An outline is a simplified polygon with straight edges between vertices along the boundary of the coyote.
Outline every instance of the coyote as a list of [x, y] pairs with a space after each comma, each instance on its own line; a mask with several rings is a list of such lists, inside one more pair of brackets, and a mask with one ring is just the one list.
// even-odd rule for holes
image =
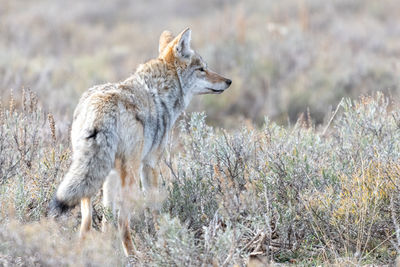
[[[171, 32], [165, 31], [161, 34], [159, 42], [159, 57], [139, 66], [135, 73], [123, 82], [117, 83], [109, 83], [92, 87], [83, 94], [74, 113], [71, 134], [71, 140], [73, 152], [72, 163], [68, 172], [59, 186], [53, 199], [50, 204], [50, 214], [56, 216], [81, 203], [82, 220], [80, 232], [82, 238], [90, 230], [92, 222], [91, 198], [97, 193], [102, 185], [107, 205], [112, 205], [110, 200], [114, 199], [115, 187], [121, 186], [117, 193], [120, 199], [118, 218], [118, 227], [125, 254], [131, 255], [136, 253], [129, 230], [130, 212], [129, 200], [134, 184], [138, 184], [140, 179], [143, 192], [157, 187], [159, 170], [158, 164], [165, 148], [169, 132], [178, 117], [188, 105], [192, 97], [199, 94], [220, 94], [231, 85], [231, 81], [208, 69], [207, 65], [199, 55], [191, 49], [191, 30], [187, 28], [174, 38]], [[108, 181], [115, 176], [114, 168], [119, 175], [120, 181]]]

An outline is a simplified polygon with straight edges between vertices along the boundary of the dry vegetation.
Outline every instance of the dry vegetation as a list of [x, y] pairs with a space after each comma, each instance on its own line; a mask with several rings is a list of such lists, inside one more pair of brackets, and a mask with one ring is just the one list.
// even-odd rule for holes
[[[340, 103], [338, 112], [327, 132], [316, 129], [310, 121], [301, 119], [292, 127], [286, 129], [266, 119], [264, 126], [257, 130], [250, 125], [229, 132], [208, 126], [205, 121], [205, 115], [196, 113], [182, 120], [176, 131], [180, 139], [173, 140], [163, 163], [162, 182], [166, 197], [149, 208], [161, 211], [157, 229], [153, 227], [153, 219], [139, 198], [132, 223], [136, 245], [143, 254], [141, 258], [130, 259], [131, 263], [186, 266], [245, 264], [250, 256], [260, 256], [264, 261], [307, 264], [332, 263], [347, 266], [367, 263], [390, 264], [396, 258], [400, 243], [400, 144], [400, 109], [394, 109], [382, 94], [353, 101], [346, 99]], [[56, 185], [67, 169], [70, 153], [66, 133], [59, 132], [51, 114], [47, 115], [37, 106], [35, 96], [25, 91], [22, 109], [16, 109], [12, 103], [1, 111], [0, 196], [0, 254], [4, 262], [46, 265], [104, 265], [125, 264], [127, 260], [123, 257], [115, 229], [108, 234], [95, 233], [81, 245], [78, 241], [75, 231], [79, 223], [79, 209], [56, 223], [46, 219], [46, 207]], [[98, 230], [104, 210], [97, 199], [93, 219]]]
[[[400, 121], [399, 90], [400, 22], [398, 1], [344, 0], [330, 2], [313, 0], [295, 1], [186, 1], [101, 1], [96, 5], [86, 0], [70, 4], [60, 1], [0, 1], [0, 98], [0, 265], [73, 265], [87, 266], [139, 264], [162, 266], [218, 266], [245, 265], [250, 258], [280, 264], [357, 266], [367, 264], [392, 264], [400, 251]], [[222, 95], [196, 98], [191, 105], [191, 111], [206, 110], [207, 118], [202, 112], [184, 116], [175, 131], [175, 135], [161, 165], [163, 198], [153, 205], [139, 199], [131, 225], [136, 247], [144, 254], [139, 258], [125, 259], [115, 229], [105, 235], [98, 232], [104, 210], [97, 198], [95, 202], [94, 225], [96, 230], [81, 244], [77, 238], [80, 216], [78, 208], [56, 222], [46, 219], [48, 201], [70, 164], [69, 129], [73, 110], [81, 93], [93, 84], [124, 79], [140, 63], [156, 55], [159, 32], [167, 28], [177, 32], [188, 25], [192, 28], [194, 45], [213, 68], [233, 80], [232, 88]], [[155, 229], [151, 213], [145, 206], [161, 212]], [[358, 98], [362, 93], [374, 96]]]
[[229, 77], [234, 81], [228, 93], [220, 97], [201, 97], [193, 101], [190, 109], [198, 111], [207, 110], [209, 121], [215, 124], [237, 128], [237, 117], [249, 118], [261, 125], [265, 115], [282, 124], [287, 124], [287, 116], [294, 123], [300, 113], [306, 112], [308, 107], [314, 120], [319, 124], [343, 96], [357, 97], [361, 94], [369, 94], [375, 91], [384, 91], [395, 96], [399, 94], [400, 19], [398, 15], [399, 5], [397, 0], [387, 0], [383, 3], [372, 0], [350, 0], [324, 1], [319, 0], [279, 1], [250, 0], [246, 1], [178, 1], [170, 0], [158, 2], [148, 1], [97, 1], [95, 6], [88, 0], [67, 4], [60, 0], [20, 1], [0, 0], [0, 7], [0, 52], [0, 78], [1, 97], [3, 104], [8, 102], [10, 89], [14, 89], [16, 96], [23, 87], [30, 88], [37, 93], [47, 109], [58, 115], [67, 114], [66, 122], [70, 121], [71, 114], [81, 93], [93, 84], [123, 80], [141, 63], [156, 56], [159, 34], [166, 28], [176, 33], [189, 25], [193, 31], [193, 45], [216, 71]]

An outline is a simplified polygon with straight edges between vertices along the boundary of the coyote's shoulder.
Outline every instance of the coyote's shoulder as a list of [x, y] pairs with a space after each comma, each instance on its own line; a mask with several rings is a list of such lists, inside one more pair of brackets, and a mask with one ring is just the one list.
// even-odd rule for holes
[[[86, 233], [91, 227], [91, 199], [99, 190], [102, 185], [105, 199], [113, 199], [110, 192], [115, 192], [111, 187], [121, 184], [120, 196], [121, 200], [118, 222], [125, 252], [129, 254], [135, 253], [129, 231], [129, 221], [130, 199], [133, 185], [140, 183], [143, 190], [157, 186], [159, 161], [165, 147], [169, 132], [178, 117], [186, 107], [194, 95], [203, 94], [219, 94], [229, 87], [231, 81], [208, 69], [206, 64], [200, 56], [190, 48], [191, 31], [187, 29], [174, 38], [170, 32], [165, 32], [160, 36], [159, 57], [139, 66], [136, 72], [123, 82], [105, 84], [92, 87], [83, 94], [74, 113], [71, 134], [73, 157], [71, 166], [59, 187], [51, 206], [52, 212], [57, 215], [81, 202], [82, 217], [81, 234]], [[108, 175], [114, 167], [118, 172], [121, 181], [111, 181], [113, 175]], [[112, 205], [107, 201], [106, 206]]]

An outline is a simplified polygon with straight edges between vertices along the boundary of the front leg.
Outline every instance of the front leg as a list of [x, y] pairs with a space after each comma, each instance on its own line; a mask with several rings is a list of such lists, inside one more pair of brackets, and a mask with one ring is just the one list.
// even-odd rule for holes
[[[142, 162], [141, 181], [142, 185], [142, 189], [144, 193], [147, 197], [152, 196], [150, 195], [155, 194], [158, 200], [159, 191], [158, 184], [160, 171], [159, 166], [159, 157], [156, 157], [157, 161], [146, 160]], [[150, 209], [151, 211], [154, 228], [156, 230], [160, 229], [157, 223], [158, 219], [158, 212], [155, 208], [151, 209], [146, 207], [146, 213], [150, 215]], [[148, 217], [148, 215], [145, 216]]]
[[159, 148], [149, 154], [142, 160], [141, 173], [141, 179], [142, 189], [145, 193], [145, 194], [152, 190], [158, 190], [158, 184], [160, 172], [160, 167], [159, 169], [160, 162], [164, 149], [164, 145], [161, 145]]
[[146, 162], [145, 160], [142, 165], [141, 182], [142, 186], [142, 190], [147, 194], [150, 190], [154, 190], [158, 188], [159, 169], [158, 164], [155, 164], [151, 162]]

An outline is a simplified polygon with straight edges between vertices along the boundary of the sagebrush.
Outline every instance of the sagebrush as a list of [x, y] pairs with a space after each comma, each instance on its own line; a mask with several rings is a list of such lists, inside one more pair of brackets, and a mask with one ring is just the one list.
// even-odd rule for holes
[[[131, 224], [136, 245], [143, 254], [141, 258], [125, 259], [114, 234], [102, 235], [95, 233], [82, 249], [78, 249], [75, 231], [80, 220], [79, 209], [57, 223], [48, 221], [46, 216], [49, 199], [68, 167], [70, 154], [67, 132], [60, 132], [52, 115], [41, 110], [33, 93], [25, 92], [21, 109], [12, 105], [1, 108], [0, 159], [1, 169], [0, 184], [1, 260], [10, 262], [15, 259], [28, 263], [85, 265], [89, 262], [100, 264], [106, 258], [108, 263], [189, 266], [246, 264], [250, 258], [257, 257], [266, 262], [297, 263], [301, 264], [328, 263], [341, 265], [380, 264], [393, 263], [398, 253], [400, 242], [399, 213], [400, 207], [400, 110], [381, 94], [371, 97], [364, 97], [356, 101], [348, 99], [343, 101], [327, 130], [316, 128], [310, 119], [301, 119], [292, 127], [282, 127], [266, 119], [262, 129], [247, 125], [236, 131], [228, 131], [207, 126], [205, 114], [196, 114], [183, 118], [160, 165], [161, 169], [162, 189], [166, 195], [160, 204], [137, 208]], [[96, 200], [94, 217], [95, 227], [99, 225], [103, 211], [101, 204]], [[161, 214], [155, 228], [148, 209], [159, 209]], [[54, 244], [67, 249], [63, 251], [55, 250]]]

